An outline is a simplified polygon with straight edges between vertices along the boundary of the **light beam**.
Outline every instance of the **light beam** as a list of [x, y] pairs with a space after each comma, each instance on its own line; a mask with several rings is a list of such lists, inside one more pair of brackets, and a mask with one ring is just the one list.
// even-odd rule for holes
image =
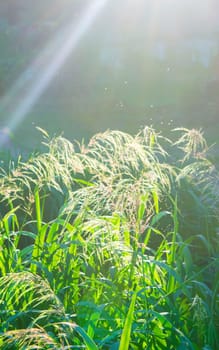
[[[68, 25], [64, 28], [59, 36], [54, 38], [33, 63], [23, 73], [14, 86], [2, 100], [1, 103], [1, 109], [5, 110], [9, 109], [11, 111], [6, 115], [10, 115], [6, 126], [10, 131], [14, 132], [20, 123], [24, 120], [31, 109], [50, 84], [52, 80], [70, 55], [77, 47], [79, 43], [107, 2], [107, 0], [95, 0], [87, 8], [78, 24], [72, 23]], [[25, 81], [29, 72], [39, 70], [39, 74], [35, 81], [30, 83]], [[0, 146], [3, 144], [0, 138]], [[15, 107], [16, 100], [18, 103]]]

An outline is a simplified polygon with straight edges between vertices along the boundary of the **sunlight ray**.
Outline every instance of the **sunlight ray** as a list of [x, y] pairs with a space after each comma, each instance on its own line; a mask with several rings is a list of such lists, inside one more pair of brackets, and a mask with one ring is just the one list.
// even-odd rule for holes
[[[50, 84], [52, 80], [70, 55], [77, 47], [82, 38], [87, 32], [96, 18], [107, 2], [107, 0], [96, 0], [89, 5], [78, 24], [71, 23], [66, 26], [59, 35], [54, 38], [41, 53], [37, 58], [23, 73], [14, 86], [2, 100], [1, 103], [1, 109], [6, 111], [8, 118], [7, 127], [13, 132], [27, 116], [31, 109]], [[28, 82], [28, 73], [32, 71], [38, 72], [38, 78], [33, 82]]]

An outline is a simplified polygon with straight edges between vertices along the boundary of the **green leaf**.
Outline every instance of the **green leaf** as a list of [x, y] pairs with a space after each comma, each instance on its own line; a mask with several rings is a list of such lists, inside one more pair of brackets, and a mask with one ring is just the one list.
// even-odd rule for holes
[[74, 329], [76, 330], [79, 335], [80, 333], [80, 335], [83, 339], [86, 345], [87, 349], [88, 350], [98, 350], [98, 348], [96, 344], [94, 342], [84, 330], [80, 326], [76, 325], [75, 325]]
[[120, 350], [128, 350], [131, 337], [131, 332], [133, 319], [134, 313], [135, 303], [137, 294], [135, 292], [132, 297], [131, 303], [129, 308], [128, 313], [126, 318], [124, 327], [122, 333], [119, 349]]

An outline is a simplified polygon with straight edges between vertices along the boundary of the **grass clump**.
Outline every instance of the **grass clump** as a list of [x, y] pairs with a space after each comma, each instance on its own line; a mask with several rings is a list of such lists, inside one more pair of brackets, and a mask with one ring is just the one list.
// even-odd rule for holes
[[219, 176], [214, 164], [207, 159], [207, 145], [201, 133], [195, 130], [180, 129], [175, 131], [181, 133], [177, 141], [170, 141], [150, 128], [145, 128], [134, 136], [118, 131], [108, 131], [94, 136], [87, 145], [72, 143], [60, 136], [51, 139], [45, 134], [47, 151], [33, 154], [25, 161], [19, 160], [16, 164], [10, 163], [9, 170], [1, 168], [0, 187], [1, 207], [0, 230], [0, 344], [2, 349], [78, 349], [164, 349], [210, 349], [215, 350], [219, 347], [218, 330], [218, 184]]

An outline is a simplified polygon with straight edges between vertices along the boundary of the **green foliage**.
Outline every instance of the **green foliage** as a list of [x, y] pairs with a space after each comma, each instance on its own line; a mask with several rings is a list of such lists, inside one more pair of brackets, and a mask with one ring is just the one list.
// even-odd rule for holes
[[136, 299], [136, 293], [134, 293], [132, 297], [130, 306], [128, 312], [123, 329], [120, 343], [119, 350], [128, 350], [130, 341], [131, 331], [133, 319], [135, 303]]
[[82, 347], [88, 349], [141, 349], [156, 350], [168, 349], [176, 350], [217, 349], [219, 345], [218, 332], [218, 231], [218, 172], [206, 158], [207, 144], [197, 131], [180, 130], [184, 134], [174, 143], [147, 127], [134, 136], [117, 131], [109, 131], [94, 136], [87, 145], [72, 144], [60, 136], [50, 140], [45, 132], [47, 152], [32, 155], [24, 162], [10, 163], [8, 171], [1, 169], [0, 188], [1, 206], [0, 231], [0, 348], [5, 349], [74, 349]]

